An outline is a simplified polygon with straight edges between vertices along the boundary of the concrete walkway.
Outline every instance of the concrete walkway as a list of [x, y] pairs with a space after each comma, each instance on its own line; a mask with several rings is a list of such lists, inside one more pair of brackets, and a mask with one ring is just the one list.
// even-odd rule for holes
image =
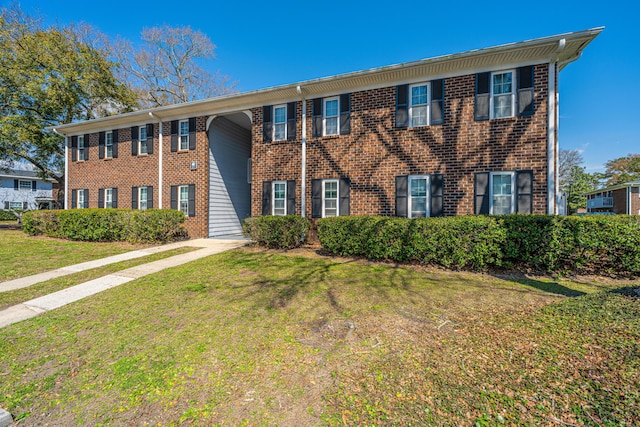
[[0, 311], [0, 328], [34, 317], [40, 314], [60, 307], [141, 277], [184, 264], [208, 256], [246, 245], [248, 240], [196, 239], [126, 253], [102, 259], [75, 265], [7, 282], [0, 283], [0, 292], [22, 288], [57, 277], [121, 261], [138, 258], [142, 256], [182, 247], [194, 247], [201, 248], [194, 251], [151, 262], [117, 272], [37, 298], [25, 302]]

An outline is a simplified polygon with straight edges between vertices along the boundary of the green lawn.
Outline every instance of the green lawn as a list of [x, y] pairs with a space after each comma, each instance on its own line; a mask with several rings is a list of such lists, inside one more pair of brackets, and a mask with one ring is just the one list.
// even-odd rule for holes
[[480, 426], [549, 425], [632, 426], [640, 417], [640, 300], [634, 294], [609, 292], [622, 282], [585, 280], [575, 281], [536, 277], [501, 278], [488, 274], [457, 273], [251, 250], [234, 250], [144, 277], [33, 319], [0, 330], [0, 405], [22, 420], [22, 425], [260, 425], [296, 426], [307, 425], [476, 425]]
[[0, 229], [0, 282], [39, 273], [73, 264], [106, 257], [141, 248], [142, 246], [135, 246], [124, 242], [108, 243], [76, 242], [39, 236], [33, 237], [25, 235], [21, 230]]

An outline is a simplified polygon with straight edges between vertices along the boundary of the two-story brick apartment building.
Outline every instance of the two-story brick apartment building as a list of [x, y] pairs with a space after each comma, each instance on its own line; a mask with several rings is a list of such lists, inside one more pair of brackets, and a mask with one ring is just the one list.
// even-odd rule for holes
[[303, 215], [315, 218], [336, 215], [372, 215], [425, 216], [511, 213], [557, 213], [558, 99], [558, 74], [567, 64], [578, 59], [584, 49], [603, 29], [587, 30], [253, 91], [60, 126], [56, 131], [67, 137], [66, 207], [180, 208], [187, 215], [186, 226], [192, 238], [240, 233], [241, 220], [250, 215]]

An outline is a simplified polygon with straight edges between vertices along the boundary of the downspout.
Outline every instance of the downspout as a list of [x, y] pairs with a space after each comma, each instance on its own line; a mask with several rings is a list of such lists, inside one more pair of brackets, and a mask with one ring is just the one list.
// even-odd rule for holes
[[300, 86], [298, 85], [296, 88], [297, 93], [299, 94], [302, 100], [302, 136], [301, 159], [301, 216], [306, 218], [306, 140], [307, 136], [306, 125], [306, 99], [303, 94]]
[[158, 209], [162, 209], [162, 190], [163, 174], [162, 170], [163, 162], [163, 121], [151, 112], [149, 112], [149, 116], [158, 120], [159, 126], [159, 145], [158, 150], [159, 154], [158, 177]]
[[64, 177], [65, 175], [64, 190], [64, 209], [67, 210], [68, 208], [68, 137], [62, 134], [56, 129], [52, 128], [53, 132], [61, 137], [65, 138], [65, 153], [64, 168], [65, 172]]
[[627, 195], [626, 206], [627, 215], [631, 215], [631, 186], [628, 186], [626, 190]]
[[559, 40], [555, 55], [551, 60], [549, 64], [548, 89], [548, 110], [547, 114], [548, 118], [547, 135], [547, 203], [548, 207], [547, 214], [552, 215], [558, 215], [557, 197], [558, 193], [558, 173], [556, 164], [558, 149], [557, 131], [558, 117], [558, 111], [557, 86], [556, 75], [560, 53], [565, 49], [566, 43], [566, 39]]

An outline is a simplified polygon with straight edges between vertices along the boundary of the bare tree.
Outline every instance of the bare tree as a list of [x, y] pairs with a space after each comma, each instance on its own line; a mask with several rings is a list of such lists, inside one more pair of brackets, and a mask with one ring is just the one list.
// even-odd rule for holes
[[561, 149], [559, 155], [559, 184], [561, 191], [565, 192], [568, 190], [568, 186], [572, 180], [572, 169], [575, 167], [580, 167], [583, 162], [583, 157], [579, 150], [571, 150]]
[[153, 107], [190, 101], [234, 92], [234, 86], [229, 77], [207, 71], [201, 64], [215, 58], [215, 46], [205, 34], [187, 27], [177, 27], [163, 26], [144, 29], [141, 34], [143, 45], [137, 49], [127, 40], [120, 39], [113, 44], [112, 49], [120, 65], [123, 80], [128, 82], [130, 87], [137, 93], [143, 107]]

